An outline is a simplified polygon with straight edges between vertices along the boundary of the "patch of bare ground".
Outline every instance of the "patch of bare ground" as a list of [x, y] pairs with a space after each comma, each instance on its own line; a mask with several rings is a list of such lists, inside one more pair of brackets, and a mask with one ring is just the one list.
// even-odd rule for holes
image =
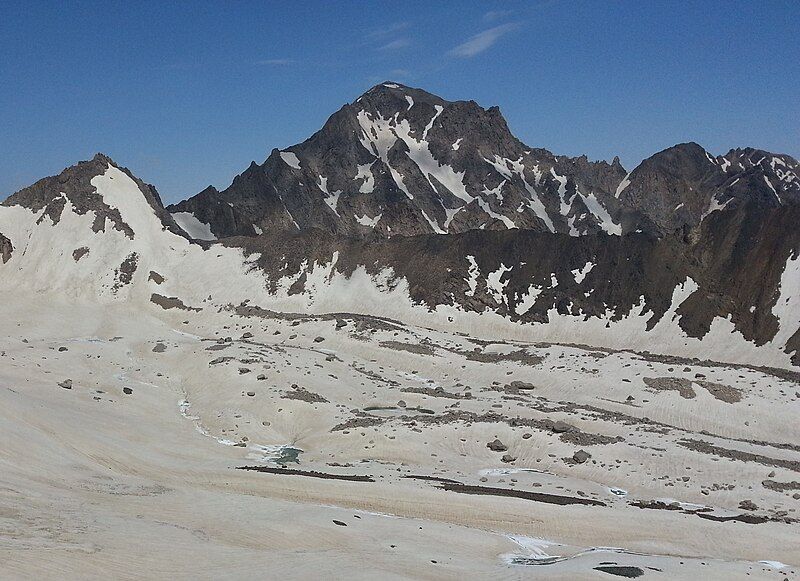
[[455, 423], [460, 422], [468, 425], [474, 423], [504, 423], [512, 427], [527, 427], [548, 432], [558, 433], [561, 440], [568, 443], [574, 443], [580, 445], [605, 445], [625, 441], [622, 437], [583, 432], [572, 425], [569, 430], [563, 430], [561, 426], [564, 422], [554, 421], [548, 418], [544, 419], [539, 419], [515, 417], [508, 417], [495, 412], [489, 412], [481, 414], [463, 410], [450, 410], [442, 414], [432, 415], [402, 416], [403, 420], [416, 422], [421, 424], [434, 425]]
[[402, 478], [407, 479], [426, 481], [433, 482], [444, 483], [448, 483], [461, 484], [457, 481], [452, 479], [441, 477], [425, 475], [403, 475]]
[[652, 377], [644, 377], [643, 381], [652, 391], [677, 391], [682, 398], [689, 399], [695, 398], [696, 394], [692, 386], [692, 381], [684, 378], [664, 377], [650, 378]]
[[767, 516], [743, 513], [736, 515], [718, 515], [712, 514], [713, 509], [709, 507], [694, 509], [684, 508], [677, 502], [667, 502], [655, 500], [637, 500], [629, 503], [630, 506], [636, 507], [642, 509], [672, 511], [676, 511], [688, 515], [693, 515], [707, 520], [711, 520], [717, 522], [741, 522], [747, 524], [760, 524], [774, 520], [782, 523], [784, 519], [773, 519]]
[[81, 247], [76, 249], [75, 249], [72, 254], [74, 261], [77, 262], [87, 254], [89, 253], [89, 248], [87, 247]]
[[707, 520], [711, 520], [717, 522], [741, 522], [747, 524], [761, 524], [771, 520], [769, 517], [757, 515], [749, 514], [729, 515], [725, 516], [696, 512], [696, 516]]
[[420, 343], [416, 344], [397, 341], [383, 341], [379, 343], [381, 347], [402, 351], [406, 351], [415, 354], [432, 356], [435, 355], [435, 351], [432, 346]]
[[739, 389], [726, 385], [704, 380], [694, 380], [694, 382], [707, 390], [715, 398], [726, 403], [736, 403], [742, 400], [742, 393]]
[[397, 381], [385, 378], [377, 372], [360, 367], [354, 363], [350, 366], [355, 372], [359, 373], [372, 380], [380, 383], [384, 383], [390, 386], [396, 387], [400, 385]]
[[174, 309], [189, 311], [199, 312], [203, 309], [191, 307], [184, 304], [182, 300], [176, 297], [167, 297], [153, 292], [150, 299], [153, 303], [165, 310]]
[[150, 271], [149, 273], [148, 280], [160, 285], [165, 281], [165, 277], [154, 271]]
[[704, 441], [689, 439], [684, 439], [677, 442], [681, 446], [688, 449], [702, 453], [736, 460], [746, 462], [753, 462], [768, 466], [784, 468], [796, 472], [800, 472], [800, 462], [791, 460], [777, 459], [757, 454], [724, 448], [715, 445]]
[[525, 349], [521, 349], [508, 353], [503, 353], [487, 352], [477, 348], [471, 351], [452, 347], [441, 347], [452, 353], [463, 356], [468, 360], [483, 363], [492, 363], [515, 362], [525, 365], [534, 366], [538, 365], [544, 360], [543, 356], [532, 354]]
[[331, 428], [330, 432], [342, 431], [351, 429], [375, 426], [383, 424], [386, 420], [383, 418], [372, 416], [364, 415], [351, 418]]
[[762, 486], [768, 489], [778, 492], [782, 492], [794, 490], [800, 490], [800, 482], [795, 481], [785, 482], [780, 482], [767, 479], [767, 480], [762, 481]]
[[458, 394], [446, 391], [440, 386], [435, 388], [425, 387], [409, 387], [401, 389], [402, 392], [423, 394], [433, 397], [452, 399], [473, 399], [471, 392], [466, 392], [463, 394]]
[[452, 492], [474, 495], [483, 495], [511, 497], [550, 504], [565, 505], [607, 506], [604, 502], [588, 498], [557, 495], [552, 494], [485, 486], [469, 485], [451, 481], [438, 482], [438, 488]]
[[309, 403], [328, 403], [328, 400], [319, 394], [312, 392], [303, 387], [293, 383], [291, 390], [284, 393], [280, 398], [287, 399], [291, 399], [303, 401]]
[[309, 315], [297, 313], [273, 311], [244, 303], [237, 306], [229, 304], [223, 310], [231, 311], [239, 316], [294, 321], [325, 321], [334, 320], [338, 321], [351, 320], [355, 323], [356, 331], [394, 331], [405, 330], [405, 325], [399, 321], [381, 317], [348, 313], [330, 313], [319, 315]]
[[119, 268], [115, 270], [115, 281], [111, 291], [116, 292], [124, 286], [130, 284], [137, 269], [139, 257], [137, 253], [134, 252], [129, 255], [121, 264]]
[[800, 372], [786, 369], [763, 366], [729, 363], [723, 363], [716, 361], [682, 357], [678, 356], [654, 354], [646, 351], [642, 352], [630, 350], [622, 350], [618, 352], [626, 352], [634, 354], [646, 361], [666, 364], [692, 366], [712, 368], [747, 369], [759, 372], [800, 385]]
[[376, 482], [371, 476], [365, 475], [350, 475], [327, 473], [316, 471], [312, 471], [263, 466], [244, 466], [235, 468], [238, 470], [243, 470], [282, 475], [290, 475], [324, 479], [349, 481], [354, 482]]

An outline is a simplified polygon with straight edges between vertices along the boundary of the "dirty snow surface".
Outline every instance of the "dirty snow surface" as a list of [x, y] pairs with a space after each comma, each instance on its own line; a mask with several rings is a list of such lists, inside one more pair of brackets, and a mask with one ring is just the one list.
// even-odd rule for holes
[[796, 509], [800, 463], [795, 419], [800, 411], [797, 377], [780, 372], [561, 344], [489, 341], [348, 313], [317, 316], [242, 309], [214, 313], [63, 302], [19, 295], [2, 302], [0, 341], [0, 557], [5, 578], [74, 578], [189, 577], [236, 578], [325, 576], [447, 578], [611, 578], [603, 568], [671, 579], [796, 578], [800, 549]]
[[[303, 273], [305, 292], [289, 292], [298, 282], [288, 276], [275, 281], [273, 294], [241, 248], [191, 242], [166, 230], [127, 174], [111, 167], [91, 183], [134, 233], [133, 239], [113, 228], [95, 232], [93, 212], [78, 215], [66, 201], [58, 222], [20, 206], [0, 207], [0, 230], [17, 244], [0, 277], [0, 579], [283, 579], [332, 578], [519, 579], [796, 579], [800, 565], [800, 437], [800, 374], [758, 351], [736, 358], [734, 337], [716, 322], [709, 342], [688, 344], [672, 322], [680, 305], [698, 286], [689, 278], [677, 289], [664, 323], [644, 332], [642, 317], [589, 323], [577, 315], [552, 314], [549, 323], [524, 328], [498, 316], [410, 306], [407, 283], [358, 271], [344, 279], [329, 263]], [[775, 312], [781, 343], [796, 331], [798, 259], [787, 263]], [[485, 285], [498, 305], [506, 300], [508, 264], [486, 273], [472, 254], [466, 255], [468, 294]], [[594, 263], [561, 275], [585, 286]], [[528, 310], [544, 288], [532, 284], [516, 312]], [[713, 352], [753, 364], [719, 363]], [[363, 215], [365, 227], [381, 218]]]

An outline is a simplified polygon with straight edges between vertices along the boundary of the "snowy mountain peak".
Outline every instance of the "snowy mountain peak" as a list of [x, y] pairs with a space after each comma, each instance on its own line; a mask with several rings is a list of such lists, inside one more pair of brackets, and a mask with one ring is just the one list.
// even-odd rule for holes
[[398, 102], [403, 101], [409, 102], [405, 97], [411, 97], [416, 102], [423, 103], [438, 104], [442, 105], [447, 102], [439, 96], [421, 89], [410, 87], [397, 82], [388, 81], [376, 85], [364, 93], [354, 101], [354, 104], [363, 104], [372, 100], [385, 99], [385, 100], [396, 99]]
[[155, 188], [137, 178], [128, 170], [103, 153], [98, 153], [90, 160], [80, 162], [63, 170], [60, 174], [42, 179], [31, 186], [14, 194], [3, 202], [2, 206], [23, 208], [37, 216], [40, 222], [46, 219], [53, 225], [57, 225], [66, 211], [82, 216], [92, 216], [91, 230], [96, 233], [102, 232], [109, 228], [119, 231], [132, 241], [138, 233], [136, 228], [147, 229], [151, 220], [179, 235], [185, 235], [165, 210], [159, 195]]
[[711, 213], [743, 203], [771, 206], [799, 200], [796, 162], [787, 156], [761, 155], [752, 149], [716, 158], [695, 142], [681, 143], [652, 156], [628, 173], [616, 157], [611, 163], [590, 161], [587, 157], [557, 156], [545, 149], [526, 146], [512, 134], [498, 107], [483, 108], [473, 101], [449, 101], [423, 90], [388, 81], [378, 84], [332, 115], [319, 131], [300, 144], [273, 151], [263, 165], [252, 164], [222, 192], [209, 189], [168, 209], [206, 239], [234, 236], [256, 236], [267, 230], [291, 232], [319, 230], [356, 238], [428, 234], [450, 234], [483, 229], [513, 230], [522, 229], [580, 236], [595, 233], [614, 235], [640, 231], [659, 237], [681, 228], [694, 228]]
[[319, 229], [354, 237], [456, 233], [474, 229], [528, 229], [576, 234], [599, 230], [617, 234], [622, 230], [596, 192], [615, 188], [625, 174], [621, 167], [579, 160], [575, 176], [568, 174], [569, 158], [558, 159], [546, 150], [528, 148], [514, 137], [497, 107], [485, 109], [473, 101], [447, 101], [431, 93], [392, 82], [377, 85], [335, 113], [318, 132], [301, 144], [273, 152], [261, 167], [250, 167], [221, 193], [207, 191], [169, 208], [171, 212], [193, 216], [216, 236], [253, 235], [268, 229], [302, 230]]

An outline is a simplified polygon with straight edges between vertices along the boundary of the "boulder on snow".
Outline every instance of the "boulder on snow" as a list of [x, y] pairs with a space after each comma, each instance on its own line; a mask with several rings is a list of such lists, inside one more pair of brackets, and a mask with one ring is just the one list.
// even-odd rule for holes
[[591, 454], [583, 450], [578, 450], [573, 455], [573, 459], [575, 463], [581, 464], [586, 462], [590, 457], [591, 459]]

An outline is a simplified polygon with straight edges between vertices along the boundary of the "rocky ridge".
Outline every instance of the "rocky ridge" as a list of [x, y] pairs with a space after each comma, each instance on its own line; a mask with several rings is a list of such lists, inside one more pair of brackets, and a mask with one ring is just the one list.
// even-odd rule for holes
[[[628, 174], [619, 164], [567, 158], [523, 146], [509, 131], [497, 108], [485, 110], [473, 102], [447, 102], [424, 91], [383, 83], [335, 114], [320, 132], [296, 147], [273, 152], [262, 167], [254, 164], [224, 192], [209, 191], [166, 209], [156, 190], [102, 154], [19, 191], [0, 205], [0, 264], [5, 284], [96, 300], [142, 300], [146, 305], [198, 314], [207, 308], [230, 309], [245, 305], [271, 310], [346, 311], [437, 325], [454, 324], [465, 331], [639, 349], [670, 355], [707, 356], [705, 348], [723, 360], [784, 367], [800, 364], [800, 245], [797, 164], [792, 158], [744, 148], [715, 158], [696, 144], [678, 145], [652, 157]], [[404, 110], [386, 117], [402, 101]], [[357, 218], [372, 215], [369, 226]]]
[[524, 145], [512, 134], [498, 107], [483, 108], [473, 101], [447, 101], [430, 93], [388, 81], [373, 88], [332, 115], [321, 130], [302, 143], [283, 150], [274, 149], [262, 165], [254, 162], [221, 193], [211, 186], [190, 199], [168, 207], [169, 211], [208, 226], [208, 237], [253, 236], [265, 232], [320, 230], [343, 236], [365, 238], [488, 230], [523, 229], [580, 236], [600, 231], [613, 235], [641, 231], [660, 237], [682, 227], [693, 228], [718, 208], [750, 202], [765, 209], [800, 202], [800, 165], [793, 158], [750, 148], [732, 150], [722, 156], [713, 156], [696, 143], [679, 144], [652, 156], [628, 173], [616, 158], [610, 163], [589, 161], [586, 156], [571, 158]]

